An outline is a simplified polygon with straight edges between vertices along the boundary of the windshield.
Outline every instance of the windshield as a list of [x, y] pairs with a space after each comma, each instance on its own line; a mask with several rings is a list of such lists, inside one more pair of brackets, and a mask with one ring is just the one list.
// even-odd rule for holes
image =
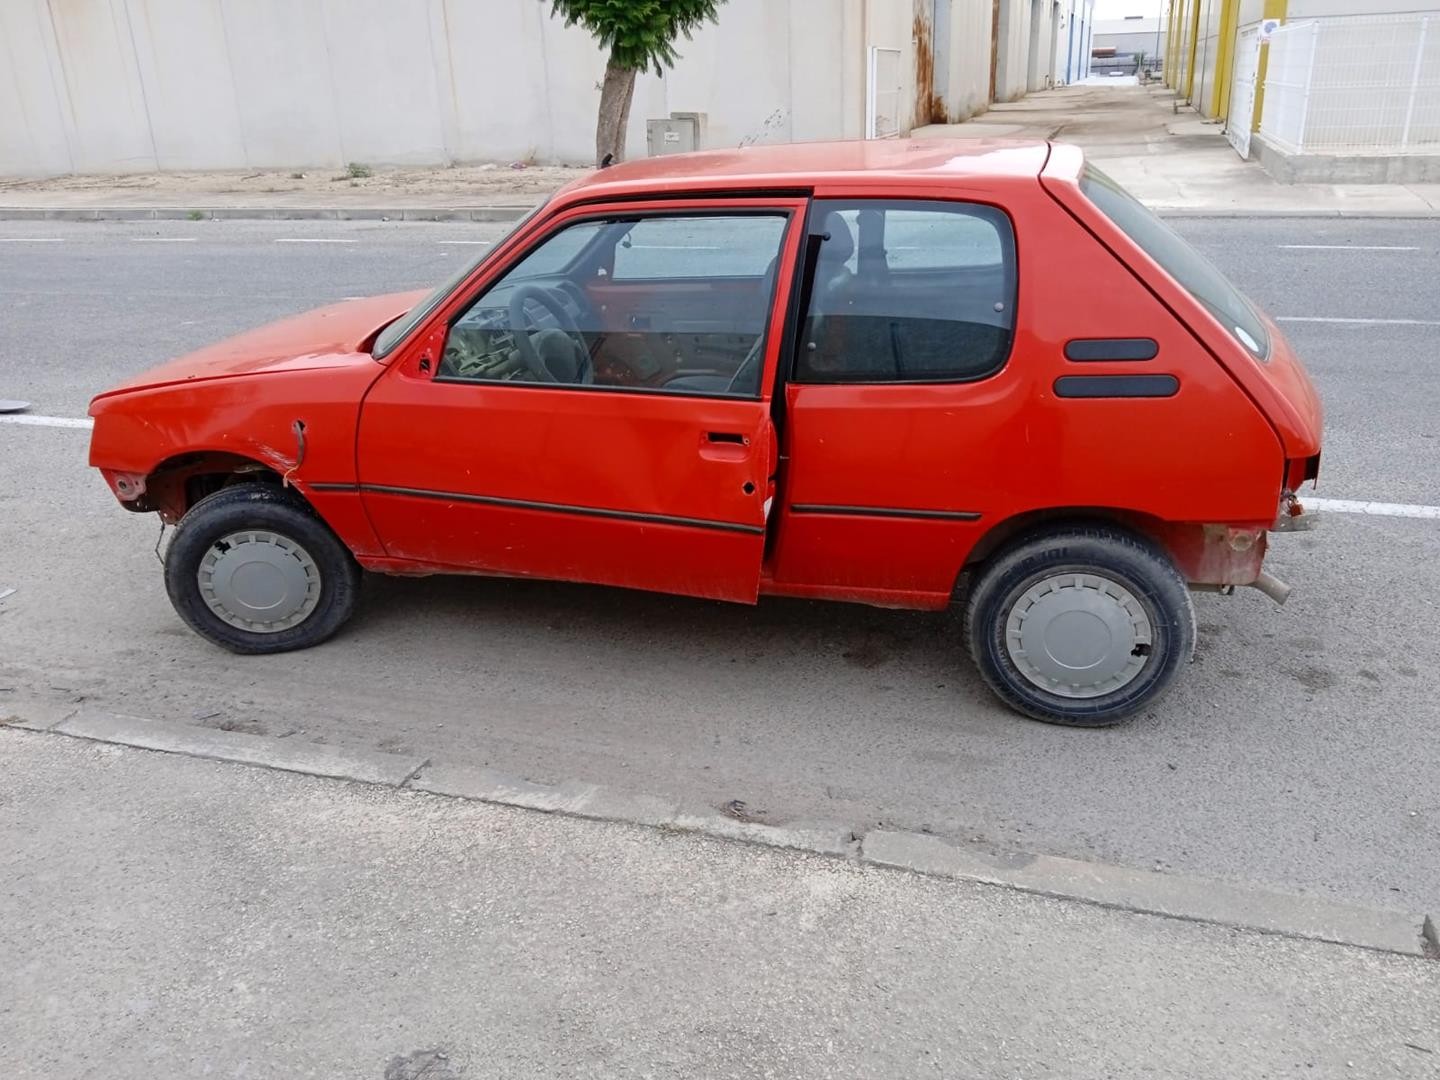
[[1252, 306], [1218, 269], [1112, 179], [1087, 164], [1079, 184], [1087, 198], [1165, 270], [1218, 320], [1256, 359], [1267, 360], [1269, 355], [1269, 337], [1262, 321]]
[[376, 338], [372, 354], [377, 359], [384, 359], [394, 348], [477, 268], [482, 264], [503, 244], [504, 240], [521, 228], [543, 208], [547, 200], [543, 200], [521, 218], [494, 244], [489, 247], [476, 259], [465, 264], [436, 288], [411, 310], [387, 326]]

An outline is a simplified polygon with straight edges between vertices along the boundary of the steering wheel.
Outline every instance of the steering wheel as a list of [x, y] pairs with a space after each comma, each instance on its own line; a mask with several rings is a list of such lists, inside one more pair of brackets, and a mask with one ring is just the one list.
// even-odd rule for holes
[[537, 380], [544, 382], [562, 382], [550, 369], [536, 345], [536, 338], [547, 331], [537, 330], [526, 308], [527, 303], [533, 300], [553, 316], [564, 335], [575, 348], [575, 378], [562, 381], [590, 384], [594, 381], [593, 365], [588, 348], [570, 312], [551, 290], [537, 285], [518, 285], [513, 289], [508, 302], [508, 317], [515, 344], [521, 359]]

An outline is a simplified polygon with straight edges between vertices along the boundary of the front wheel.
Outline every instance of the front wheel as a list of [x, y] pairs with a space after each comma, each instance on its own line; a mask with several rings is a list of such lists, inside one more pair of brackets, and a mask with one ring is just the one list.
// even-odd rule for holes
[[353, 612], [358, 596], [361, 572], [349, 550], [300, 498], [272, 484], [240, 484], [221, 490], [197, 502], [181, 520], [165, 557], [165, 584], [173, 606], [185, 622], [201, 636], [235, 653], [249, 654], [284, 652], [316, 645], [333, 635]]
[[1110, 725], [1159, 699], [1171, 687], [1183, 664], [1192, 657], [1195, 639], [1194, 611], [1186, 583], [1167, 556], [1151, 542], [1117, 529], [1098, 526], [1065, 528], [1024, 541], [1000, 555], [981, 575], [970, 595], [964, 622], [968, 647], [986, 683], [1012, 708], [1039, 721], [1076, 726]]

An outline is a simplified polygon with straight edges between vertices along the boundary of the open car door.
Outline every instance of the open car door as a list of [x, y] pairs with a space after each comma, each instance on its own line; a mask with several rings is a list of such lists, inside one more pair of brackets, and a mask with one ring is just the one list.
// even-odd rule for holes
[[756, 600], [777, 454], [770, 403], [806, 201], [718, 197], [586, 205], [538, 222], [480, 267], [413, 335], [363, 402], [356, 453], [364, 504], [391, 560], [419, 569], [462, 570], [578, 581], [747, 602]]

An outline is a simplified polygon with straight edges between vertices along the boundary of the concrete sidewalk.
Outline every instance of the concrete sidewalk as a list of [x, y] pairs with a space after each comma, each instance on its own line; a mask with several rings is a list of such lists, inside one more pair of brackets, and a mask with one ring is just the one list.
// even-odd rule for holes
[[[1242, 162], [1222, 136], [1220, 125], [1204, 122], [1188, 107], [1177, 110], [1172, 92], [1162, 87], [1079, 85], [1031, 95], [1017, 102], [999, 105], [965, 124], [924, 126], [913, 133], [916, 138], [1041, 138], [1075, 142], [1147, 204], [1165, 211], [1228, 215], [1260, 214], [1440, 216], [1440, 184], [1279, 185], [1255, 162]], [[109, 219], [233, 218], [505, 221], [516, 219], [542, 197], [588, 170], [583, 168], [514, 163], [443, 168], [378, 168], [353, 177], [344, 170], [277, 171], [60, 177], [41, 180], [0, 180], [0, 218]]]
[[1202, 120], [1192, 108], [1178, 104], [1173, 91], [1161, 86], [1080, 85], [1032, 94], [1016, 102], [997, 104], [984, 114], [962, 124], [925, 126], [912, 133], [918, 138], [1043, 138], [1079, 144], [1091, 159], [1153, 209], [1212, 214], [1262, 214], [1440, 216], [1440, 184], [1280, 184], [1255, 162], [1242, 161], [1224, 137], [1222, 124]]
[[668, 831], [581, 820], [13, 730], [0, 730], [7, 779], [0, 791], [0, 963], [0, 1071], [13, 1076], [310, 1076], [445, 1080], [487, 1077], [919, 1077], [923, 1076], [1398, 1077], [1433, 1075], [1440, 1060], [1440, 962], [1141, 915]]
[[353, 177], [348, 170], [324, 169], [60, 176], [42, 179], [0, 179], [0, 218], [110, 219], [263, 218], [343, 218], [405, 220], [514, 220], [545, 196], [589, 170], [579, 167], [530, 165], [518, 162], [507, 165], [478, 165], [448, 168], [401, 167], [366, 169]]

